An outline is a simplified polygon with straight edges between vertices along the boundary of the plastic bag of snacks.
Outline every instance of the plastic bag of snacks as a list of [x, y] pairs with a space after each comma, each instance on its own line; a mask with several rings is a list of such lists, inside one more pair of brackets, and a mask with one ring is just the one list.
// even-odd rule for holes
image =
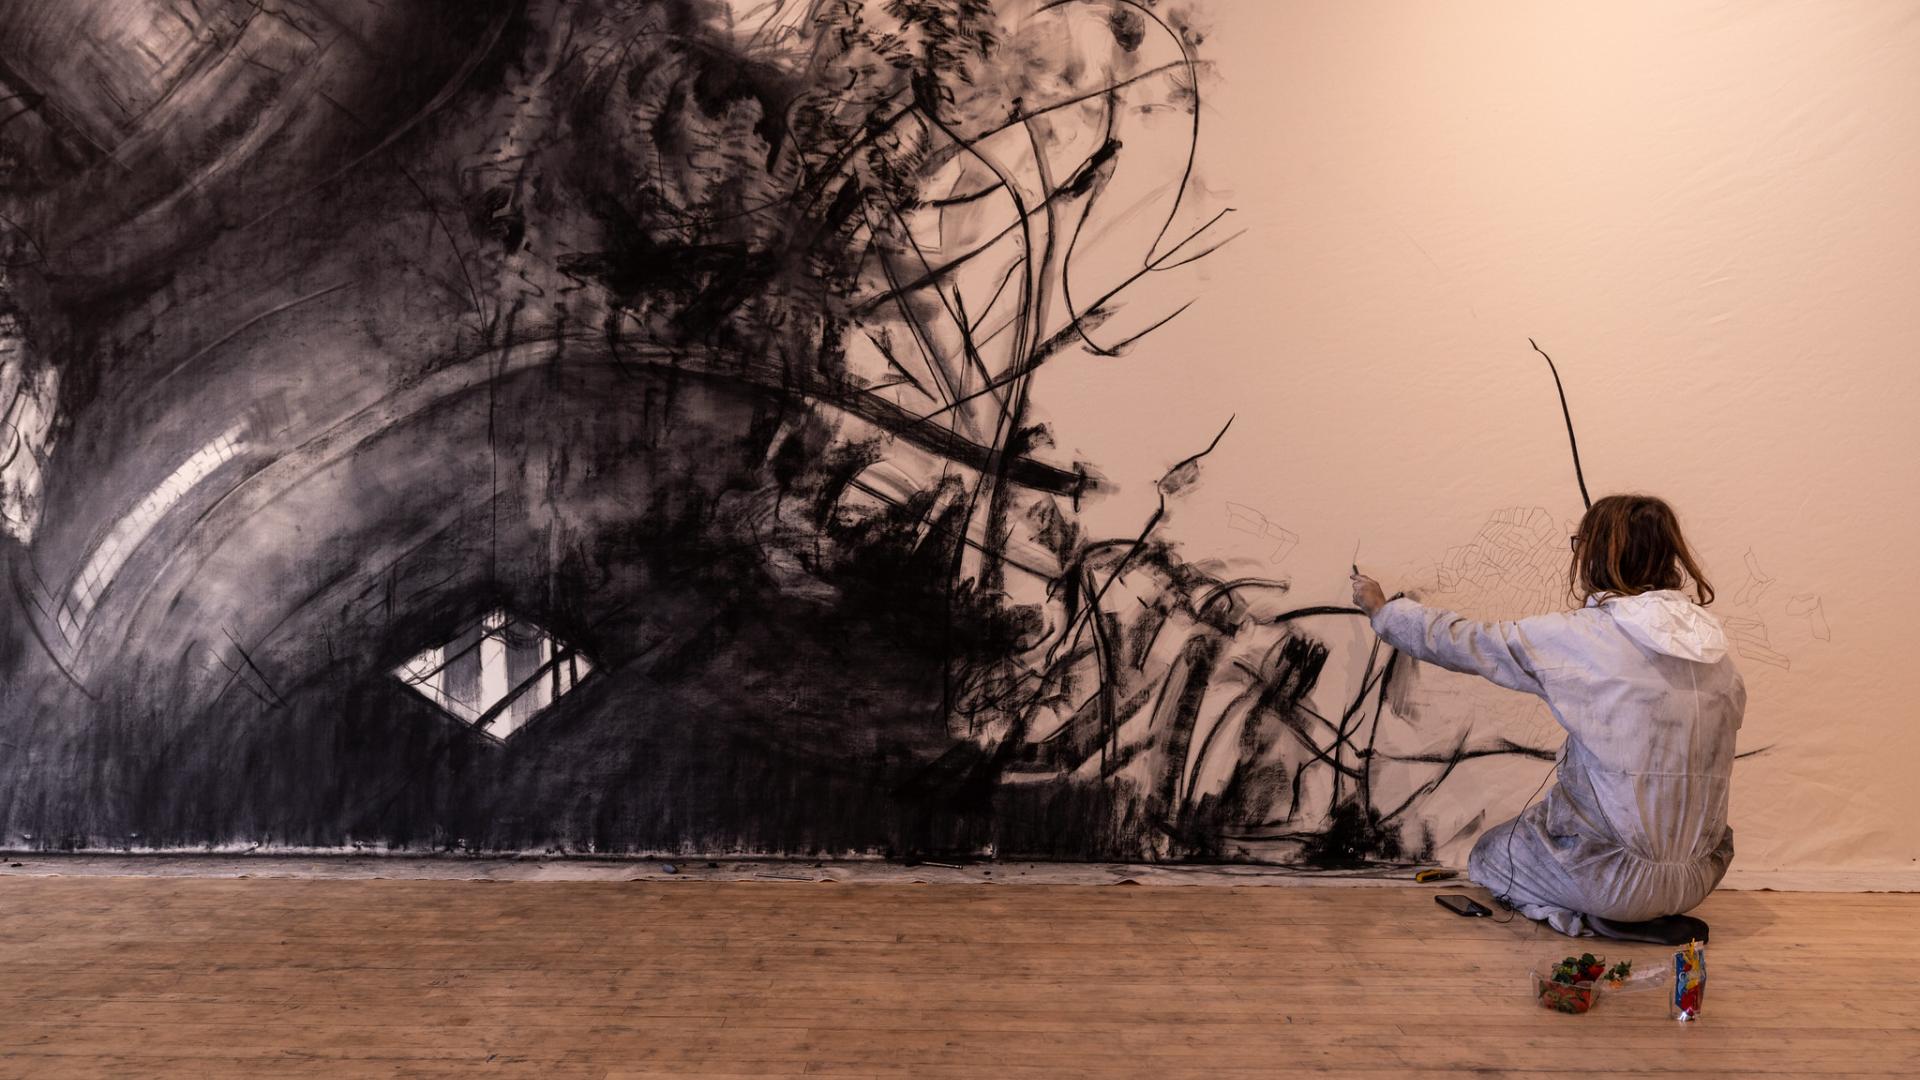
[[[1601, 981], [1610, 973], [1603, 959], [1590, 954], [1583, 954], [1579, 957], [1567, 957], [1544, 973], [1536, 968], [1532, 975], [1535, 996], [1542, 1007], [1565, 1013], [1580, 1014], [1589, 1011], [1595, 1002]], [[1616, 965], [1614, 970], [1624, 975], [1630, 964]]]
[[1706, 977], [1705, 944], [1691, 941], [1685, 949], [1674, 954], [1674, 981], [1671, 1002], [1671, 1016], [1682, 1022], [1696, 1019], [1700, 1014], [1704, 999]]

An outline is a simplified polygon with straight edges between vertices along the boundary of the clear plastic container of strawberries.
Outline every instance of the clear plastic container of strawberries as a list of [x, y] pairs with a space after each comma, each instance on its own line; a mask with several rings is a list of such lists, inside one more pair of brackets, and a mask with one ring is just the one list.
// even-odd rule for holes
[[1595, 1005], [1601, 987], [1624, 988], [1633, 984], [1632, 961], [1622, 961], [1609, 967], [1603, 958], [1585, 952], [1579, 956], [1569, 956], [1554, 964], [1540, 966], [1532, 972], [1534, 998], [1544, 1008], [1567, 1014], [1584, 1014]]

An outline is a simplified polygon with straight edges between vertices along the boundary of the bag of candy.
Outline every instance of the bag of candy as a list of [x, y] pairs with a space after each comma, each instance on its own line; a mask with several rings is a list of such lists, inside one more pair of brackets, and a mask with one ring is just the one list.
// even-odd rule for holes
[[1677, 1020], [1684, 1022], [1698, 1018], [1703, 1004], [1706, 978], [1705, 943], [1690, 941], [1686, 948], [1674, 954], [1674, 982], [1671, 1000], [1671, 1015]]

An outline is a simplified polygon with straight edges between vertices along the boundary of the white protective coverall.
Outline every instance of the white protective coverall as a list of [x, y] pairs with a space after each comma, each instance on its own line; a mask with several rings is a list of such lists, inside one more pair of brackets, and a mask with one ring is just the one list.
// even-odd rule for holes
[[1733, 857], [1732, 832], [1727, 823], [1729, 782], [1746, 695], [1719, 622], [1680, 591], [1658, 591], [1630, 597], [1591, 598], [1584, 609], [1505, 622], [1477, 622], [1402, 598], [1387, 603], [1371, 619], [1378, 636], [1410, 657], [1542, 697], [1568, 734], [1557, 768], [1557, 781], [1537, 804], [1483, 834], [1469, 857], [1469, 876], [1527, 916], [1576, 936], [1595, 932], [1584, 916], [1633, 922], [1689, 911], [1719, 883]]

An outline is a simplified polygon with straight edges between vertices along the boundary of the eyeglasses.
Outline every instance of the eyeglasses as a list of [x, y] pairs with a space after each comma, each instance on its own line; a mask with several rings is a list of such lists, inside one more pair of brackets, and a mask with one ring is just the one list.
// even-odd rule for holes
[[1569, 537], [1571, 549], [1577, 552], [1582, 537], [1578, 534], [1574, 534]]

